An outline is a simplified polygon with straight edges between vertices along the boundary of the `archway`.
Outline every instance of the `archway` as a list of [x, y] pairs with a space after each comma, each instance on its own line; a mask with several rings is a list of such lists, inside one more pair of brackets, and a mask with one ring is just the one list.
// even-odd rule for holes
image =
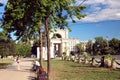
[[60, 43], [54, 43], [54, 49], [55, 57], [59, 57], [62, 56], [62, 49], [61, 51], [62, 47], [62, 44]]

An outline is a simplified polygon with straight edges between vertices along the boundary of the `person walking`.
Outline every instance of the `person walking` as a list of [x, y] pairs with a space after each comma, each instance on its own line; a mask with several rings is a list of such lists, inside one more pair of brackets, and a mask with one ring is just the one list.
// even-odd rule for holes
[[17, 69], [20, 70], [20, 56], [17, 56], [16, 59], [17, 65]]

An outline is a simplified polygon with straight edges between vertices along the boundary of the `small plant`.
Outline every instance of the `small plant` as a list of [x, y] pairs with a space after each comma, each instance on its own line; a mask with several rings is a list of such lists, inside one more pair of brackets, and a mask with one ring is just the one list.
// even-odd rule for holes
[[62, 60], [66, 60], [66, 52], [63, 52], [62, 56]]
[[105, 61], [106, 67], [113, 68], [117, 67], [116, 66], [115, 63], [116, 58], [114, 57], [109, 54], [105, 56]]
[[82, 60], [83, 55], [78, 55], [78, 62], [81, 63], [82, 62], [81, 58]]
[[116, 63], [115, 62], [116, 58], [114, 57], [112, 57], [111, 64], [111, 68], [116, 69]]
[[88, 61], [90, 57], [88, 54], [87, 55], [83, 55], [84, 57], [84, 62], [85, 64], [89, 62]]
[[74, 60], [74, 62], [77, 62], [78, 58], [78, 55], [76, 53]]
[[105, 55], [105, 66], [107, 67], [111, 67], [111, 63], [112, 57], [109, 53], [108, 55]]

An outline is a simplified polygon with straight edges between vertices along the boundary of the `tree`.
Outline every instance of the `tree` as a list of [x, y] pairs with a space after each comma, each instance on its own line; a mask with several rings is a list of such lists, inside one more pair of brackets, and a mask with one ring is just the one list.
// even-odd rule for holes
[[[34, 1], [24, 0], [20, 1], [22, 0], [15, 0], [17, 1], [11, 0], [9, 0], [5, 9], [7, 11], [4, 14], [3, 19], [4, 17], [4, 24], [3, 22], [4, 27], [5, 28], [3, 29], [8, 31], [8, 36], [9, 34], [9, 33], [14, 32], [14, 35], [17, 36], [17, 40], [19, 40], [19, 39], [24, 42], [27, 42], [29, 40], [33, 40], [37, 38], [41, 31], [41, 27], [42, 25], [40, 23], [41, 17], [40, 19], [41, 12], [38, 11], [40, 11], [39, 8], [40, 8], [38, 4], [38, 1]], [[39, 37], [40, 41], [40, 44], [42, 44], [41, 40], [42, 40], [41, 36]], [[40, 51], [42, 50], [41, 48]], [[42, 62], [41, 65], [42, 67]], [[11, 20], [12, 18], [12, 22]], [[40, 53], [42, 53], [41, 51]]]
[[119, 53], [120, 45], [120, 40], [115, 38], [113, 38], [113, 39], [109, 41], [109, 45], [111, 52], [111, 54], [115, 54]]
[[92, 54], [93, 50], [93, 44], [92, 40], [90, 40], [87, 42], [86, 49], [87, 52]]
[[96, 37], [95, 39], [95, 43], [93, 45], [94, 54], [107, 54], [102, 51], [107, 47], [107, 40], [102, 37]]
[[4, 39], [6, 38], [1, 37], [1, 32], [0, 35], [0, 55], [3, 56], [14, 55], [15, 53], [15, 42], [9, 39]]
[[80, 52], [84, 52], [85, 51], [84, 48], [81, 43], [79, 44], [77, 44], [78, 51]]
[[45, 26], [46, 40], [47, 44], [48, 60], [48, 69], [47, 67], [48, 74], [49, 76], [50, 70], [50, 43], [49, 34], [52, 28], [58, 28], [63, 29], [67, 27], [69, 30], [70, 28], [68, 26], [68, 22], [66, 21], [69, 17], [73, 22], [75, 22], [74, 17], [77, 17], [79, 19], [83, 18], [86, 15], [79, 13], [86, 7], [84, 6], [72, 6], [75, 2], [75, 0], [62, 0], [64, 1], [56, 0], [23, 0], [8, 0], [7, 7], [6, 5], [6, 10], [4, 14], [4, 21], [3, 26], [4, 24], [4, 29], [8, 31], [8, 33], [14, 32], [15, 35], [19, 37], [16, 39], [20, 39], [25, 37], [32, 38], [36, 31], [39, 31], [40, 28], [38, 24], [40, 22]]
[[16, 48], [15, 49], [16, 51], [15, 52], [16, 54], [14, 55], [19, 55], [23, 56], [27, 57], [25, 56], [30, 56], [31, 52], [31, 48], [30, 44], [22, 43], [23, 42], [18, 42], [15, 46]]

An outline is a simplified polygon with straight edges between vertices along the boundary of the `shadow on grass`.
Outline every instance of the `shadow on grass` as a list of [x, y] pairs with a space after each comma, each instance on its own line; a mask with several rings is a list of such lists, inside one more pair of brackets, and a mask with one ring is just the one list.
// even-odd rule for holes
[[114, 71], [120, 71], [120, 68], [116, 68], [118, 69], [114, 69]]
[[70, 66], [75, 68], [80, 67], [95, 67], [90, 65], [84, 64], [80, 64], [82, 65], [70, 65]]

